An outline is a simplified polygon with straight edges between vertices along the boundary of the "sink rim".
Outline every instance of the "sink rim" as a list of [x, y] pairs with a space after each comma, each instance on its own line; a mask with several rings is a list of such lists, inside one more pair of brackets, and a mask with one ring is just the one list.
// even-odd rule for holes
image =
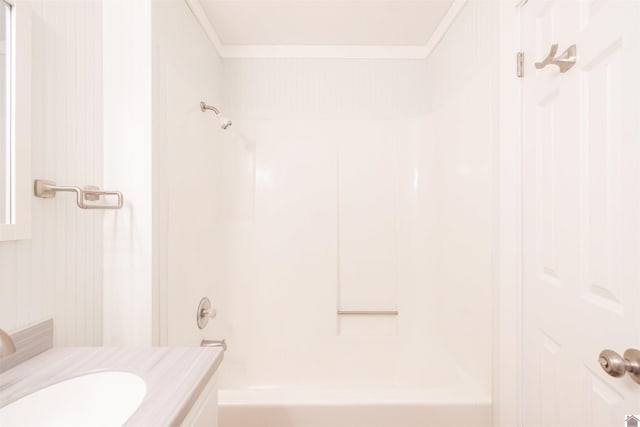
[[194, 403], [205, 383], [213, 378], [224, 358], [223, 352], [218, 348], [145, 346], [114, 346], [54, 347], [16, 365], [0, 374], [0, 404], [4, 406], [29, 392], [60, 381], [87, 373], [103, 371], [116, 371], [133, 373], [144, 379], [148, 385], [147, 395], [138, 409], [126, 423], [133, 425], [143, 425], [152, 419], [155, 425], [176, 425], [180, 424]]
[[11, 400], [0, 409], [0, 422], [9, 425], [24, 423], [35, 426], [83, 426], [89, 423], [102, 426], [125, 425], [141, 407], [148, 395], [149, 387], [147, 381], [139, 374], [128, 370], [103, 369], [90, 371], [81, 371], [74, 375], [70, 375], [45, 383], [21, 396]]
[[[140, 407], [147, 398], [149, 389], [148, 382], [143, 375], [133, 370], [127, 369], [93, 368], [95, 369], [80, 370], [63, 377], [48, 377], [40, 382], [42, 385], [35, 388], [26, 388], [12, 394], [10, 398], [0, 406], [0, 411], [5, 408], [22, 399], [51, 387], [73, 380], [83, 377], [103, 374], [108, 373], [120, 373], [129, 374], [138, 378], [144, 383], [145, 389], [145, 393], [142, 401]], [[6, 384], [0, 384], [0, 393], [6, 388], [16, 383], [8, 383]]]

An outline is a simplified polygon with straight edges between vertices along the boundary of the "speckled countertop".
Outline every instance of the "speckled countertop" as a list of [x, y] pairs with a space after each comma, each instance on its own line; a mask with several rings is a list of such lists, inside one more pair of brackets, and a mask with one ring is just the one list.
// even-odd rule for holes
[[96, 348], [52, 348], [0, 374], [0, 408], [26, 395], [52, 384], [85, 374], [106, 371], [121, 371], [134, 373], [144, 379], [147, 385], [147, 392], [143, 401], [137, 410], [127, 422], [126, 426], [179, 426], [216, 370], [223, 358], [223, 351], [219, 348], [169, 348], [159, 347], [137, 348], [132, 347], [116, 348], [94, 347]]

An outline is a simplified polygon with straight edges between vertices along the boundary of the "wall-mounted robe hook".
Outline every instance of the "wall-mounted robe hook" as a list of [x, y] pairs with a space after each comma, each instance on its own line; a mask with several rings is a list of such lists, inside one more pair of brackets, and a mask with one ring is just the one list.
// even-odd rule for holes
[[551, 64], [559, 67], [560, 73], [565, 73], [574, 66], [577, 60], [577, 48], [575, 44], [572, 45], [568, 48], [559, 56], [555, 58], [558, 48], [558, 44], [553, 44], [547, 57], [541, 62], [534, 63], [537, 69], [541, 69]]

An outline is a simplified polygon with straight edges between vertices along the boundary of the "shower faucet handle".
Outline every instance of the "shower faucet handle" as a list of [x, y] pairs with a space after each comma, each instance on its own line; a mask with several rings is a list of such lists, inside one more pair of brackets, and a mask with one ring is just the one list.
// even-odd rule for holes
[[209, 319], [215, 318], [217, 314], [216, 310], [212, 306], [210, 301], [207, 297], [203, 297], [200, 302], [197, 309], [197, 314], [196, 319], [199, 330], [207, 326]]
[[201, 312], [201, 317], [207, 317], [211, 319], [215, 317], [217, 313], [215, 309], [213, 308], [208, 309], [204, 308], [203, 308]]

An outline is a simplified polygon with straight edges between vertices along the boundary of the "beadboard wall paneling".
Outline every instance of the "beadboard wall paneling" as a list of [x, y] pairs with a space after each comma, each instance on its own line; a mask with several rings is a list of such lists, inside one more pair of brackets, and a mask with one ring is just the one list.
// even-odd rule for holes
[[465, 6], [439, 44], [428, 58], [426, 64], [426, 72], [424, 76], [428, 95], [425, 100], [428, 113], [443, 108], [443, 104], [458, 101], [459, 94], [469, 89], [468, 85], [472, 80], [476, 80], [485, 73], [489, 73], [489, 79], [485, 78], [481, 83], [485, 85], [491, 84], [495, 85], [497, 73], [498, 49], [498, 8], [499, 2], [490, 2], [479, 0], [470, 0]]
[[[83, 185], [102, 185], [102, 58], [101, 4], [97, 2], [77, 1], [53, 2], [45, 0], [35, 0], [31, 3], [33, 8], [32, 157], [33, 178], [53, 179], [60, 184]], [[102, 341], [102, 211], [78, 210], [72, 196], [63, 194], [52, 200], [32, 198], [32, 240], [0, 243], [0, 328], [11, 331], [50, 316], [54, 318], [56, 345], [100, 345]]]
[[247, 119], [303, 119], [314, 120], [337, 119], [404, 119], [408, 117], [419, 117], [427, 101], [425, 76], [427, 72], [425, 60], [334, 59], [225, 59], [223, 78], [225, 94], [225, 113], [231, 117]]

